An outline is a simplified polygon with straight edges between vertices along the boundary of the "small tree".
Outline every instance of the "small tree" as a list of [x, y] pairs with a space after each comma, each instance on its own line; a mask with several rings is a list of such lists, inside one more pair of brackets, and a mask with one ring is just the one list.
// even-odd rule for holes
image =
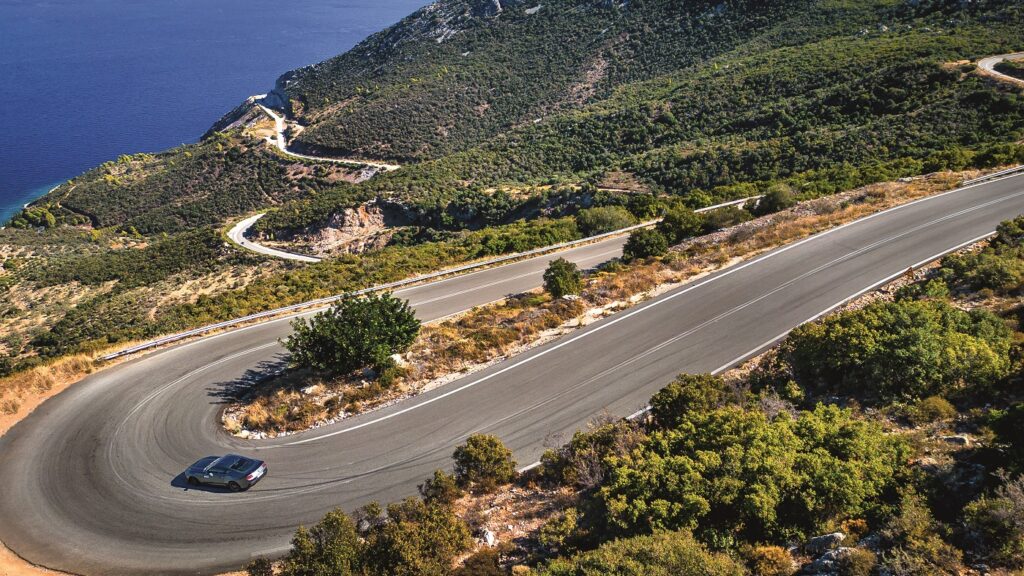
[[355, 573], [359, 563], [361, 547], [354, 523], [343, 511], [337, 509], [330, 512], [311, 529], [299, 528], [292, 540], [292, 548], [282, 563], [281, 576], [319, 576], [325, 574], [345, 576]]
[[543, 276], [545, 290], [549, 292], [554, 298], [560, 298], [566, 295], [574, 294], [578, 294], [582, 287], [582, 275], [577, 265], [563, 258], [559, 258], [551, 261]]
[[657, 226], [657, 230], [662, 233], [669, 244], [674, 245], [688, 238], [701, 234], [704, 227], [704, 217], [686, 206], [678, 205], [667, 211], [662, 220]]
[[496, 486], [510, 482], [515, 478], [516, 472], [511, 450], [506, 447], [499, 438], [492, 435], [475, 434], [467, 438], [466, 443], [456, 449], [453, 456], [455, 463], [455, 477], [460, 486], [486, 491], [493, 490]]
[[642, 229], [632, 232], [623, 249], [623, 258], [628, 261], [653, 257], [662, 255], [666, 253], [668, 246], [667, 240], [663, 234], [657, 230], [651, 229]]
[[339, 301], [329, 310], [318, 314], [309, 321], [298, 319], [292, 323], [294, 331], [283, 343], [291, 353], [291, 362], [294, 366], [305, 367], [337, 373], [346, 373], [369, 365], [384, 366], [390, 355], [405, 351], [416, 338], [420, 328], [420, 323], [408, 303], [389, 294], [384, 294], [358, 298], [346, 298]]

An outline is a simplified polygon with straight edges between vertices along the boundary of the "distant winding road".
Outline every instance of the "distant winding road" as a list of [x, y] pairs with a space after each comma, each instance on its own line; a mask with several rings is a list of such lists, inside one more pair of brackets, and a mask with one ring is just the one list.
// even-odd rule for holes
[[1005, 60], [1019, 60], [1024, 59], [1024, 52], [994, 56], [982, 59], [978, 63], [979, 68], [983, 70], [987, 75], [1024, 87], [1024, 80], [1004, 74], [996, 70], [995, 66], [999, 63]]
[[396, 170], [401, 167], [400, 165], [362, 159], [343, 158], [339, 158], [305, 155], [288, 150], [285, 134], [286, 124], [284, 117], [280, 115], [273, 110], [262, 104], [257, 104], [261, 109], [275, 121], [276, 138], [271, 139], [278, 149], [283, 153], [300, 159], [364, 165], [380, 169], [386, 171], [391, 171]]
[[251, 227], [260, 219], [266, 215], [266, 213], [261, 213], [242, 220], [233, 226], [227, 234], [230, 239], [241, 247], [260, 254], [290, 260], [309, 263], [316, 263], [321, 261], [321, 258], [310, 256], [297, 254], [271, 248], [247, 239], [246, 234]]
[[[568, 436], [600, 412], [629, 415], [678, 372], [718, 371], [730, 367], [779, 340], [792, 328], [915, 266], [991, 233], [999, 221], [1024, 212], [1024, 176], [1017, 175], [921, 200], [806, 239], [710, 276], [473, 375], [389, 407], [316, 430], [272, 440], [246, 441], [224, 433], [217, 416], [231, 388], [282, 361], [283, 350], [276, 340], [289, 332], [285, 320], [260, 324], [153, 353], [93, 375], [43, 404], [0, 440], [0, 540], [29, 560], [47, 566], [84, 574], [197, 574], [236, 568], [254, 556], [285, 552], [295, 525], [312, 523], [333, 506], [352, 509], [371, 500], [391, 501], [415, 493], [415, 486], [435, 469], [449, 466], [452, 449], [472, 432], [494, 433], [511, 446], [520, 464], [537, 460], [549, 434]], [[423, 319], [437, 318], [534, 286], [551, 255], [400, 291]], [[186, 489], [179, 472], [197, 457], [229, 451], [250, 453], [269, 461], [270, 475], [252, 490], [238, 494]], [[619, 254], [622, 238], [576, 248], [567, 254], [587, 267]]]

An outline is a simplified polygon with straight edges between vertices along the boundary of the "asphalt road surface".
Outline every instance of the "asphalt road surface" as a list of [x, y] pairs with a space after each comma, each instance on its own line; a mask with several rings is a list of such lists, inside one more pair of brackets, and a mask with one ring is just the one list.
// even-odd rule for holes
[[[276, 338], [286, 333], [287, 323], [281, 321], [230, 332], [146, 356], [92, 376], [45, 403], [0, 440], [0, 539], [28, 561], [84, 574], [209, 573], [240, 566], [254, 556], [283, 552], [296, 525], [313, 523], [333, 506], [353, 509], [371, 500], [392, 501], [415, 493], [415, 487], [435, 469], [449, 467], [452, 449], [473, 432], [495, 433], [512, 447], [521, 466], [537, 460], [549, 435], [566, 437], [602, 411], [625, 416], [642, 407], [650, 396], [680, 372], [714, 371], [726, 368], [767, 347], [796, 326], [918, 264], [991, 233], [999, 222], [1024, 212], [1024, 176], [1015, 176], [919, 201], [807, 239], [713, 275], [490, 368], [388, 408], [313, 431], [272, 440], [244, 441], [223, 433], [217, 419], [225, 391], [282, 359]], [[439, 317], [537, 284], [546, 259], [536, 259], [402, 291], [424, 319]], [[229, 451], [255, 455], [269, 462], [270, 475], [247, 493], [186, 489], [179, 473], [198, 457]], [[590, 265], [617, 254], [619, 239], [578, 249]]]

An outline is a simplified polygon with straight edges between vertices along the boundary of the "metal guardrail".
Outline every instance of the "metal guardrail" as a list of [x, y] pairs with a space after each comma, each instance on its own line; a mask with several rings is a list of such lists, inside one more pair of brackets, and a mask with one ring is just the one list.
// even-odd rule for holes
[[1012, 175], [1012, 174], [1024, 172], [1024, 165], [1014, 167], [972, 179], [963, 181], [961, 186], [966, 186], [971, 185], [1006, 176]]
[[[351, 292], [298, 303], [203, 326], [156, 339], [99, 357], [98, 361], [108, 361], [195, 336], [222, 329], [229, 328], [254, 321], [286, 314], [309, 308], [318, 308], [332, 303], [343, 298], [359, 296], [408, 286], [502, 263], [593, 243], [655, 225], [659, 220], [652, 220], [617, 230], [585, 238], [511, 254], [375, 286]], [[749, 201], [761, 198], [761, 195], [727, 202], [695, 210], [700, 213], [731, 206], [741, 205]]]

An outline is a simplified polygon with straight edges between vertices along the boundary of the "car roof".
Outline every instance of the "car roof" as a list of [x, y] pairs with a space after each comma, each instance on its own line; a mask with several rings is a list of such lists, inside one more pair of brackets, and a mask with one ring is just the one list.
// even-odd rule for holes
[[228, 467], [240, 460], [258, 461], [257, 459], [245, 457], [237, 454], [229, 454], [217, 457], [213, 456], [207, 457], [200, 460], [194, 466], [199, 467], [200, 465], [205, 472], [216, 466], [221, 465]]

